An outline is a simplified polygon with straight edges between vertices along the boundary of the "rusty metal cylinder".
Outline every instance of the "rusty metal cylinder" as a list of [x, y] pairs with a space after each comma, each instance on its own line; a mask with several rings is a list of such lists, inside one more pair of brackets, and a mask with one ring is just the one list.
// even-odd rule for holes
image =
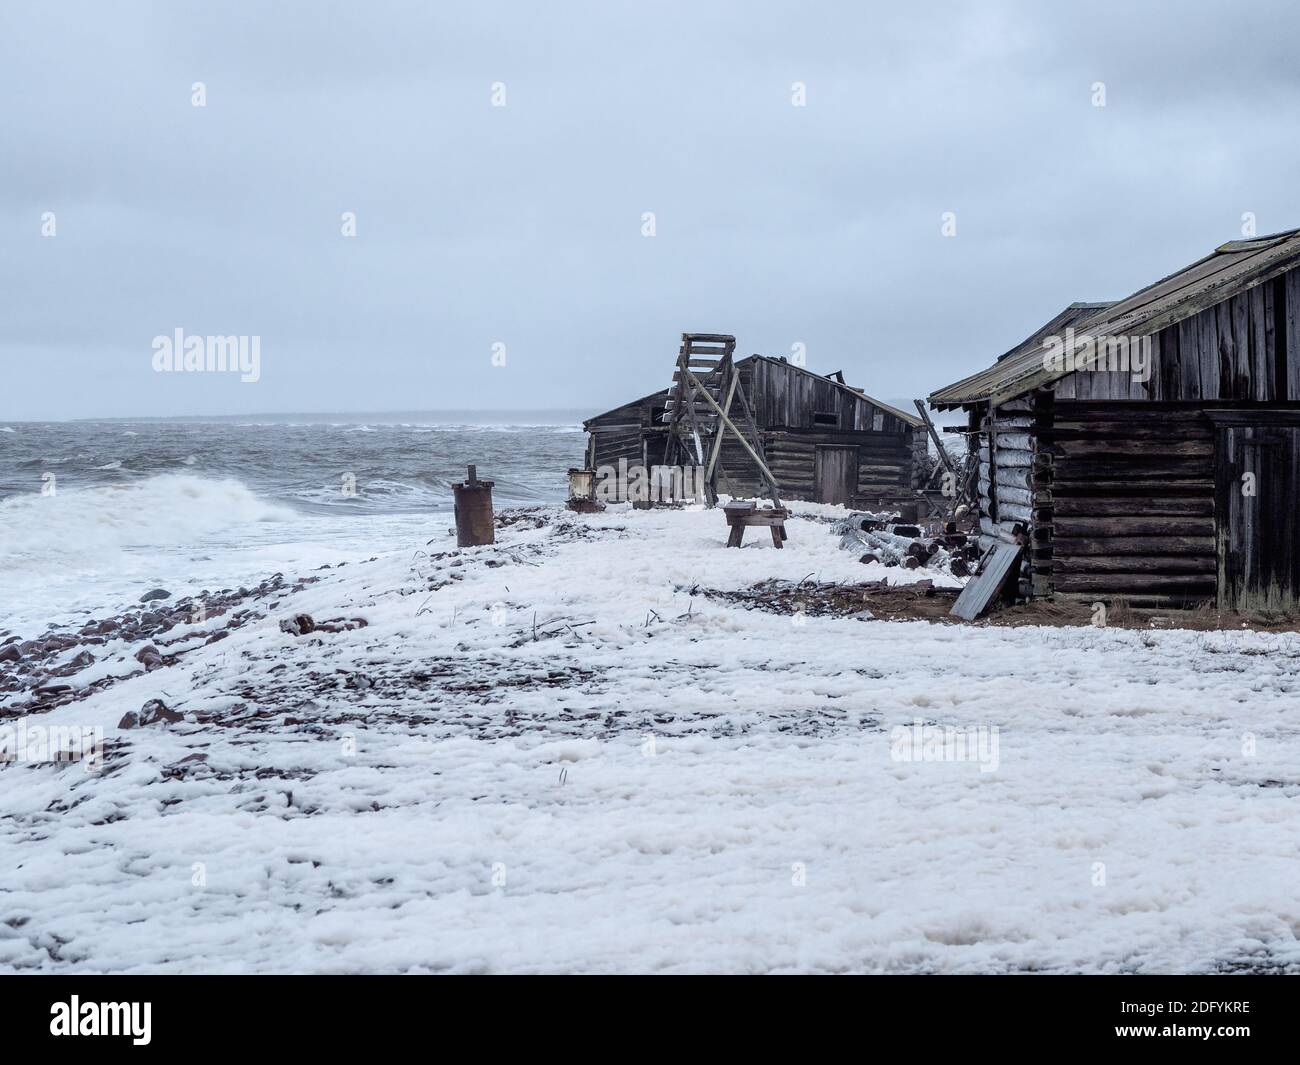
[[487, 545], [494, 543], [494, 516], [492, 500], [492, 490], [494, 482], [477, 480], [475, 465], [469, 465], [466, 482], [453, 484], [454, 508], [458, 547]]

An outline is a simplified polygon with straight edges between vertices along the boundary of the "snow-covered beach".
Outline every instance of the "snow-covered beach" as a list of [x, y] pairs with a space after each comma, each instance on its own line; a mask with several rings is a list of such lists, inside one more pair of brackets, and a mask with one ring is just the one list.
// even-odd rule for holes
[[[171, 663], [149, 671], [134, 658], [143, 641], [107, 638], [69, 685], [119, 676], [87, 697], [23, 718], [23, 695], [4, 696], [4, 726], [102, 728], [106, 749], [100, 765], [9, 764], [0, 773], [6, 816], [0, 824], [0, 968], [43, 971], [826, 972], [1130, 972], [1300, 970], [1300, 902], [1296, 901], [1299, 638], [1295, 634], [947, 625], [752, 609], [718, 595], [768, 581], [862, 582], [885, 572], [840, 549], [825, 519], [837, 509], [797, 504], [784, 551], [759, 537], [732, 551], [718, 511], [613, 509], [591, 516], [546, 506], [506, 514], [494, 546], [460, 551], [438, 517], [403, 547], [327, 568], [289, 569], [222, 640], [231, 611], [176, 626], [154, 641]], [[991, 735], [993, 761], [900, 758], [900, 738], [920, 726]], [[365, 620], [365, 627], [294, 635], [279, 623], [296, 615]], [[121, 729], [119, 721], [155, 698], [185, 717], [173, 723]]]

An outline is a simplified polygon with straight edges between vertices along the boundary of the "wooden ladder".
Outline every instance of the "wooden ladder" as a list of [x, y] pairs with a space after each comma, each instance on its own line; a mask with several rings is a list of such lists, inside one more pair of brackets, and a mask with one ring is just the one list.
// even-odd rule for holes
[[[762, 455], [762, 447], [750, 404], [734, 362], [735, 336], [721, 334], [683, 333], [665, 416], [669, 421], [665, 461], [667, 465], [691, 465], [703, 468], [704, 488], [707, 503], [711, 507], [717, 503], [717, 484], [723, 438], [729, 429], [756, 464], [775, 507], [781, 507], [778, 486]], [[739, 428], [731, 414], [733, 403], [738, 400], [740, 405]]]

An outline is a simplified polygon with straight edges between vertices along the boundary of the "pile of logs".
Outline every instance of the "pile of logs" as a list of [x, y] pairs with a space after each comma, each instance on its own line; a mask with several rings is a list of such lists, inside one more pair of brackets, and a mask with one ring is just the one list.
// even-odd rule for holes
[[980, 548], [976, 537], [959, 530], [959, 523], [952, 521], [945, 522], [941, 531], [928, 534], [918, 525], [893, 523], [892, 517], [864, 512], [855, 512], [836, 525], [834, 531], [840, 534], [840, 548], [861, 552], [859, 560], [863, 563], [878, 562], [888, 567], [897, 566], [908, 569], [922, 568], [964, 577], [974, 572], [980, 556]]

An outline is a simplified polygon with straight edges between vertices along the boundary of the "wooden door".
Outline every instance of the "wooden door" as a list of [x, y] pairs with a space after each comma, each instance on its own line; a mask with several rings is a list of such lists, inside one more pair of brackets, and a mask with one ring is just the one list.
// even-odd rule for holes
[[1217, 438], [1216, 485], [1216, 519], [1219, 568], [1219, 604], [1222, 609], [1249, 611], [1290, 611], [1300, 605], [1300, 481], [1300, 426], [1279, 424], [1221, 425]]
[[857, 448], [840, 446], [817, 446], [815, 450], [815, 502], [850, 505], [857, 490]]

